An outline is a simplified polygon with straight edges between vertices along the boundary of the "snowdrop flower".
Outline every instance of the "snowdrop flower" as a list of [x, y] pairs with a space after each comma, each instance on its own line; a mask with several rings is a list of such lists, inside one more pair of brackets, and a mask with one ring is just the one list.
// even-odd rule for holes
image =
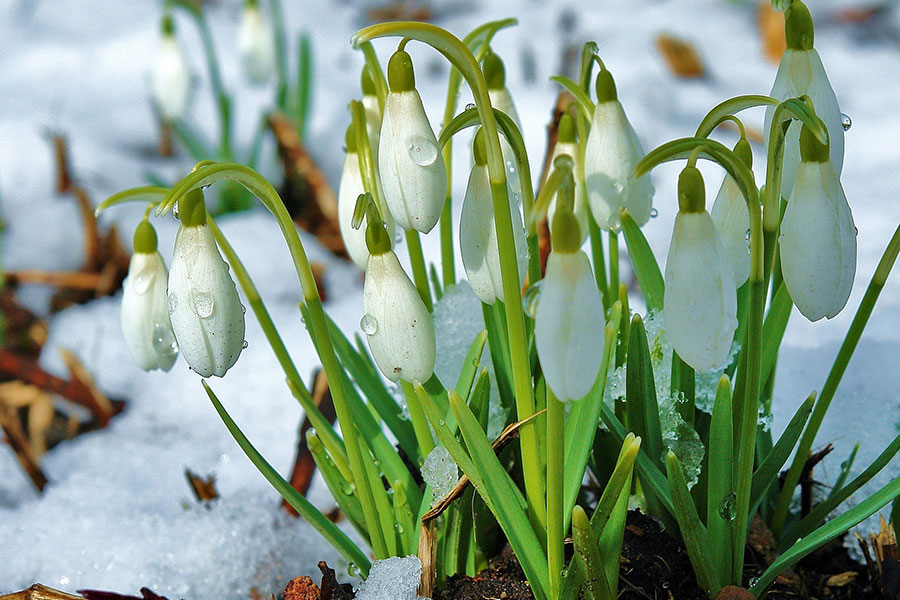
[[206, 211], [201, 190], [194, 190], [178, 200], [179, 216], [182, 223], [177, 232], [168, 283], [168, 307], [175, 336], [184, 357], [192, 369], [203, 377], [214, 375], [221, 377], [235, 363], [243, 348], [245, 331], [244, 312], [234, 282], [229, 273], [229, 268], [219, 253], [213, 234], [206, 224]]
[[552, 249], [548, 257], [545, 276], [541, 283], [540, 300], [535, 313], [534, 333], [537, 353], [548, 386], [561, 401], [582, 399], [591, 389], [600, 370], [604, 348], [605, 332], [604, 308], [587, 256], [580, 248], [579, 223], [570, 208], [566, 207], [556, 211], [551, 228]]
[[620, 208], [625, 207], [640, 226], [648, 221], [652, 206], [653, 187], [648, 174], [632, 181], [629, 176], [634, 167], [645, 154], [618, 98], [614, 81], [609, 71], [603, 68], [598, 74], [596, 82], [597, 101], [586, 143], [584, 161], [584, 174], [591, 212], [598, 226], [605, 230], [618, 231], [621, 226], [619, 214]]
[[170, 15], [166, 15], [163, 19], [163, 34], [158, 57], [151, 74], [151, 87], [155, 103], [164, 119], [168, 121], [173, 121], [182, 117], [187, 107], [191, 90], [191, 77], [187, 66], [174, 34], [174, 24]]
[[[500, 251], [498, 243], [486, 156], [483, 130], [479, 129], [475, 136], [474, 147], [475, 164], [471, 170], [461, 211], [459, 236], [462, 259], [469, 284], [482, 302], [492, 304], [497, 300], [504, 301], [500, 262]], [[528, 254], [524, 228], [519, 208], [511, 195], [508, 200], [513, 221], [513, 233], [517, 261], [519, 281], [524, 281], [527, 266]]]
[[[819, 56], [813, 46], [814, 34], [813, 22], [808, 10], [802, 2], [794, 0], [785, 12], [785, 29], [787, 48], [782, 57], [770, 95], [779, 100], [806, 95], [811, 99], [816, 112], [826, 126], [830, 143], [831, 162], [837, 174], [841, 174], [844, 148], [844, 132], [838, 103]], [[784, 156], [781, 195], [786, 198], [790, 196], [798, 167], [801, 161], [799, 145], [800, 121], [793, 121], [785, 136]], [[770, 106], [766, 110], [765, 123], [766, 147], [775, 107]]]
[[[735, 285], [739, 287], [748, 280], [750, 272], [749, 217], [746, 201], [737, 183], [730, 175], [726, 174], [718, 192], [711, 211], [711, 217], [729, 261], [735, 280]], [[733, 151], [747, 164], [748, 168], [752, 168], [752, 152], [749, 144], [745, 138], [740, 138]]]
[[[572, 118], [567, 112], [560, 120], [558, 128], [558, 139], [552, 154], [550, 164], [553, 164], [557, 157], [564, 154], [572, 158], [578, 170], [580, 163], [578, 159], [580, 153], [575, 137], [575, 126]], [[588, 235], [588, 210], [582, 188], [581, 177], [576, 176], [574, 191], [574, 214], [578, 223], [582, 244]], [[547, 221], [552, 225], [556, 211], [557, 198], [555, 196], [549, 203], [547, 213]]]
[[435, 335], [432, 317], [415, 287], [401, 266], [391, 247], [390, 237], [379, 219], [370, 218], [374, 211], [370, 211], [366, 233], [370, 256], [366, 267], [363, 298], [364, 315], [360, 322], [360, 327], [366, 335], [371, 353], [380, 371], [391, 381], [425, 382], [432, 376], [435, 362]]
[[700, 171], [689, 165], [680, 174], [678, 183], [679, 203], [665, 269], [665, 303], [664, 317], [667, 333], [674, 349], [684, 362], [700, 373], [720, 366], [727, 358], [737, 325], [737, 309], [735, 284], [728, 258], [709, 213], [705, 209], [705, 189]]
[[387, 205], [396, 222], [405, 229], [414, 229], [427, 234], [439, 220], [447, 193], [447, 175], [442, 156], [424, 110], [421, 99], [415, 88], [415, 80], [411, 58], [404, 50], [398, 50], [390, 59], [388, 67], [388, 79], [390, 90], [386, 101], [379, 142], [378, 155], [379, 171]]
[[829, 154], [828, 146], [819, 143], [805, 125], [800, 136], [801, 163], [798, 167], [794, 185], [781, 225], [780, 245], [781, 263], [785, 284], [795, 305], [806, 318], [813, 322], [825, 317], [830, 319], [839, 313], [847, 303], [855, 276], [857, 247], [856, 230], [850, 208]]
[[246, 76], [254, 84], [263, 85], [271, 78], [275, 71], [275, 55], [274, 40], [264, 21], [258, 5], [258, 0], [245, 0], [238, 38], [238, 44], [242, 66]]
[[146, 219], [137, 226], [134, 237], [134, 253], [130, 262], [128, 275], [123, 282], [123, 294], [121, 312], [121, 326], [127, 347], [138, 366], [147, 371], [155, 369], [170, 370], [177, 357], [178, 351], [167, 307], [167, 271], [162, 257], [157, 250], [157, 237], [154, 229]]
[[377, 153], [379, 147], [380, 131], [383, 117], [374, 82], [367, 65], [362, 70], [361, 80], [362, 100], [370, 146], [372, 149], [373, 153]]
[[[522, 129], [520, 120], [511, 95], [505, 85], [505, 67], [500, 57], [489, 49], [483, 61], [483, 70], [488, 90], [489, 97], [492, 107], [508, 115], [513, 121], [520, 131]], [[516, 168], [515, 154], [505, 136], [501, 134], [500, 139], [501, 152], [504, 164], [507, 170], [507, 180], [512, 193], [516, 194], [520, 193], [520, 185]]]

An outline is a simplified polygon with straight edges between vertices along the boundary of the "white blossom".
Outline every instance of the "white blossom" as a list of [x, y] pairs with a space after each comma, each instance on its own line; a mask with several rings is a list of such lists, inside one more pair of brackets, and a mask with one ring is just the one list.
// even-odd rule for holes
[[711, 217], [716, 229], [734, 275], [735, 285], [739, 287], [748, 280], [750, 272], [749, 215], [746, 201], [736, 182], [730, 175], [726, 175], [722, 183], [711, 210]]
[[167, 272], [162, 256], [156, 251], [145, 253], [136, 251], [131, 258], [128, 274], [123, 283], [123, 293], [121, 311], [121, 327], [126, 344], [136, 363], [144, 370], [160, 369], [164, 371], [170, 370], [177, 357], [178, 351], [167, 307]]
[[173, 34], [165, 34], [162, 39], [158, 55], [151, 73], [151, 89], [155, 103], [164, 119], [168, 121], [176, 120], [182, 117], [187, 107], [191, 91], [191, 76], [183, 55]]
[[244, 8], [238, 36], [238, 44], [242, 66], [246, 76], [252, 82], [258, 85], [265, 84], [273, 75], [276, 69], [274, 39], [270, 30], [265, 23], [259, 8], [256, 4], [247, 4]]

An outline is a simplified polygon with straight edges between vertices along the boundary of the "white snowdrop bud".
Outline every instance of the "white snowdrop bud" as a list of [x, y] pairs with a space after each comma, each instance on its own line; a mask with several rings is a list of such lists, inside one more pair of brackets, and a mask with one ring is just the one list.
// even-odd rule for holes
[[800, 139], [802, 161], [797, 169], [795, 182], [781, 225], [779, 238], [781, 263], [785, 285], [794, 303], [805, 317], [811, 321], [835, 317], [847, 303], [855, 276], [857, 252], [856, 229], [849, 205], [832, 162], [829, 158], [828, 146], [819, 143], [804, 125]]
[[702, 177], [696, 167], [686, 167], [680, 176], [678, 184], [680, 209], [676, 216], [665, 269], [664, 319], [669, 339], [681, 359], [698, 372], [704, 372], [722, 365], [728, 355], [737, 325], [737, 309], [735, 284], [729, 261], [709, 213], [705, 209], [705, 193]]
[[248, 80], [257, 85], [263, 85], [271, 78], [275, 71], [275, 55], [274, 40], [270, 30], [264, 22], [257, 0], [246, 0], [244, 7], [238, 37], [238, 44], [242, 67]]
[[227, 263], [221, 257], [212, 232], [206, 224], [206, 211], [201, 190], [193, 190], [179, 200], [179, 217], [182, 223], [177, 232], [168, 283], [168, 307], [175, 336], [183, 356], [193, 370], [205, 378], [211, 375], [222, 376], [235, 363], [243, 348], [245, 328], [244, 311]]
[[[737, 183], [731, 176], [726, 174], [714, 202], [711, 212], [711, 216], [733, 272], [736, 286], [740, 287], [748, 280], [750, 271], [749, 216], [746, 201]], [[735, 153], [739, 155], [750, 168], [752, 162], [752, 153], [748, 142], [742, 138], [735, 147]]]
[[[391, 381], [425, 382], [432, 376], [435, 362], [435, 334], [432, 318], [415, 287], [401, 266], [387, 239], [387, 234], [380, 222], [374, 225], [370, 223], [367, 232], [371, 254], [366, 268], [363, 297], [364, 315], [359, 324], [366, 335], [373, 358], [380, 371]], [[380, 228], [380, 235], [373, 236], [373, 227]]]
[[151, 73], [151, 89], [155, 103], [165, 121], [173, 121], [182, 117], [187, 107], [191, 91], [191, 76], [184, 58], [174, 34], [174, 26], [171, 17], [167, 15], [163, 20], [163, 34], [157, 59]]
[[[500, 261], [500, 251], [497, 237], [490, 183], [483, 138], [484, 134], [480, 128], [474, 142], [475, 162], [470, 174], [461, 212], [459, 236], [462, 259], [469, 284], [482, 302], [492, 304], [497, 300], [504, 301]], [[509, 203], [518, 270], [519, 281], [524, 281], [528, 259], [528, 252], [521, 214], [514, 200], [510, 195]]]
[[[814, 32], [812, 19], [806, 6], [795, 0], [785, 11], [785, 28], [787, 47], [782, 57], [770, 95], [779, 100], [807, 95], [811, 99], [816, 112], [827, 128], [830, 145], [830, 161], [839, 176], [842, 170], [844, 147], [844, 131], [841, 120], [841, 113], [836, 96], [825, 72], [821, 59], [813, 46]], [[793, 121], [785, 136], [781, 194], [786, 198], [790, 196], [798, 167], [801, 161], [799, 144], [800, 122]], [[768, 148], [770, 128], [774, 114], [774, 107], [770, 106], [766, 110], [764, 130], [766, 138], [764, 143]]]
[[537, 353], [547, 384], [560, 400], [578, 400], [585, 396], [593, 386], [600, 369], [604, 351], [605, 323], [603, 304], [586, 254], [580, 249], [574, 252], [562, 252], [554, 249], [548, 257], [545, 276], [541, 283], [540, 298], [535, 315], [534, 331]]
[[609, 71], [604, 69], [599, 72], [596, 85], [598, 99], [585, 147], [584, 166], [585, 185], [588, 193], [590, 209], [597, 225], [602, 229], [617, 231], [621, 228], [620, 208], [625, 207], [639, 225], [646, 223], [650, 216], [654, 189], [649, 176], [645, 174], [636, 180], [631, 180], [630, 175], [634, 167], [644, 157], [644, 151], [618, 99], [614, 81]]
[[380, 136], [378, 154], [379, 171], [387, 205], [397, 224], [406, 229], [414, 229], [427, 234], [435, 226], [442, 212], [447, 190], [447, 175], [443, 159], [434, 134], [429, 123], [420, 97], [414, 86], [414, 77], [411, 59], [407, 53], [401, 50], [396, 52], [389, 61], [388, 74], [390, 89], [386, 102]]
[[167, 271], [162, 257], [157, 250], [157, 240], [154, 228], [145, 219], [136, 229], [134, 239], [134, 253], [130, 262], [128, 274], [123, 283], [123, 292], [121, 312], [121, 327], [126, 344], [137, 365], [147, 371], [157, 369], [168, 371], [174, 364], [178, 351], [167, 307]]
[[[558, 139], [552, 154], [550, 164], [554, 164], [555, 159], [561, 155], [567, 155], [573, 158], [576, 171], [580, 169], [579, 148], [575, 138], [575, 127], [572, 117], [568, 114], [564, 114], [560, 120], [558, 130]], [[589, 234], [588, 211], [587, 205], [582, 188], [581, 177], [576, 176], [574, 192], [574, 214], [578, 223], [582, 244]], [[552, 224], [556, 211], [557, 199], [555, 194], [548, 205], [547, 214], [547, 222]]]

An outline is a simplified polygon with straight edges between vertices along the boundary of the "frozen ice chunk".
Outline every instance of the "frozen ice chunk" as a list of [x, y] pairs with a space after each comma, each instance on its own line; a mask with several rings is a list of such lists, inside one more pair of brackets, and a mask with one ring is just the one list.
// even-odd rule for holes
[[[481, 303], [468, 284], [447, 286], [443, 297], [434, 305], [434, 316], [435, 337], [439, 342], [441, 350], [437, 354], [434, 372], [446, 387], [454, 386], [459, 376], [466, 355], [475, 338], [484, 327], [480, 314], [482, 310]], [[482, 361], [482, 365], [489, 364], [487, 346]]]
[[415, 556], [410, 555], [406, 557], [394, 557], [375, 561], [371, 568], [367, 579], [361, 583], [356, 592], [356, 600], [417, 600], [421, 598], [417, 593], [422, 571], [421, 561]]
[[453, 489], [457, 482], [459, 477], [457, 465], [445, 447], [438, 445], [428, 455], [421, 469], [422, 478], [432, 489], [434, 496], [435, 502]]

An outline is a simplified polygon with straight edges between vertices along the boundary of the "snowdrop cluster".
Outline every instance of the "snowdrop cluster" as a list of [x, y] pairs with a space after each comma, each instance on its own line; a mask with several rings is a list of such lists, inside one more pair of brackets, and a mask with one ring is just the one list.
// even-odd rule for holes
[[179, 201], [179, 217], [181, 221], [168, 274], [163, 260], [157, 249], [157, 238], [152, 226], [145, 219], [137, 228], [134, 240], [134, 253], [123, 289], [121, 321], [124, 338], [134, 359], [141, 368], [169, 370], [180, 352], [192, 370], [204, 377], [215, 375], [221, 377], [236, 361], [244, 346], [244, 311], [228, 266], [220, 255], [212, 232], [206, 222], [206, 207], [200, 190], [194, 190]]

